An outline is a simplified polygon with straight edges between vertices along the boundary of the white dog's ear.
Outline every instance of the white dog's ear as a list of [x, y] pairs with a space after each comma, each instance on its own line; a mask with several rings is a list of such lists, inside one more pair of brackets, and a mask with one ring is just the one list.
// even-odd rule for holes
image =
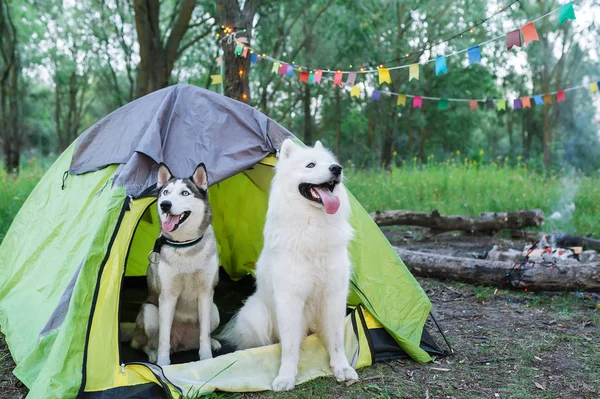
[[313, 148], [320, 150], [323, 150], [324, 148], [321, 142], [317, 140], [315, 143]]
[[291, 139], [285, 139], [281, 146], [280, 153], [280, 158], [283, 159], [290, 157], [291, 155], [298, 147]]
[[208, 178], [206, 169], [204, 164], [200, 163], [196, 168], [192, 175], [190, 179], [191, 179], [196, 186], [201, 190], [206, 191], [208, 188]]
[[164, 163], [160, 163], [157, 175], [157, 188], [159, 188], [165, 185], [171, 179], [172, 175], [171, 171], [169, 169]]

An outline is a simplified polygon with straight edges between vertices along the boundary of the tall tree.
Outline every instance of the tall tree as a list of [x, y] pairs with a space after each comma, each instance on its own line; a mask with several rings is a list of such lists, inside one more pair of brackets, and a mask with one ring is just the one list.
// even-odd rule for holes
[[[161, 26], [161, 7], [164, 3], [159, 0], [133, 0], [135, 17], [135, 23], [138, 40], [140, 61], [138, 68], [136, 98], [168, 86], [177, 59], [190, 47], [211, 33], [214, 25], [214, 19], [205, 13], [193, 21], [194, 12], [197, 8], [197, 0], [175, 0], [174, 5], [166, 26]], [[199, 32], [195, 27], [200, 27]]]
[[0, 121], [2, 146], [5, 157], [5, 165], [10, 174], [18, 172], [21, 149], [21, 101], [23, 97], [21, 81], [22, 66], [18, 46], [17, 32], [8, 2], [4, 0], [0, 0]]

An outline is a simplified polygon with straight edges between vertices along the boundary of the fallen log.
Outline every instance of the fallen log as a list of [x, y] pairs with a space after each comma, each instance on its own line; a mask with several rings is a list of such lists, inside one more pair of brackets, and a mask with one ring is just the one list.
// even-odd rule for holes
[[404, 225], [427, 227], [440, 232], [457, 230], [478, 232], [489, 231], [497, 231], [505, 229], [518, 229], [524, 227], [535, 226], [539, 226], [544, 223], [544, 218], [542, 210], [538, 209], [532, 210], [523, 210], [516, 212], [502, 212], [496, 213], [486, 212], [478, 216], [455, 215], [449, 216], [442, 216], [436, 209], [432, 213], [414, 212], [403, 210], [377, 211], [370, 214], [373, 219], [379, 226]]
[[519, 230], [511, 230], [511, 237], [513, 238], [538, 239], [545, 235], [549, 237], [553, 235], [556, 240], [556, 245], [564, 247], [582, 247], [586, 249], [592, 249], [600, 252], [600, 240], [593, 239], [588, 237], [568, 235], [561, 233], [554, 233], [550, 234], [548, 233]]
[[438, 279], [460, 281], [468, 283], [478, 283], [496, 286], [503, 286], [507, 285], [514, 288], [524, 288], [535, 291], [575, 291], [600, 292], [600, 263], [595, 263], [567, 265], [559, 265], [551, 268], [537, 265], [531, 268], [513, 269], [513, 262], [507, 262], [464, 258], [407, 250], [395, 247], [396, 251], [413, 275], [421, 277], [433, 277]]

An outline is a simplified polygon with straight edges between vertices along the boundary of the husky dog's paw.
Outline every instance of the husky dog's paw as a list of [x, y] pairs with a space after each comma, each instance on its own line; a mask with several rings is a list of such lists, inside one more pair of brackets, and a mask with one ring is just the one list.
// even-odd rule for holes
[[166, 366], [171, 364], [170, 359], [170, 358], [167, 354], [166, 358], [165, 356], [158, 356], [158, 358], [156, 362], [157, 365], [162, 366]]
[[292, 390], [295, 386], [295, 377], [293, 376], [284, 376], [280, 375], [274, 379], [272, 385], [272, 389], [275, 391], [287, 391]]
[[213, 351], [219, 351], [222, 347], [221, 343], [217, 340], [213, 338], [211, 338], [211, 347]]
[[357, 380], [358, 380], [358, 376], [355, 370], [352, 368], [348, 366], [343, 366], [341, 367], [332, 367], [332, 369], [334, 376], [338, 381]]
[[212, 356], [212, 352], [210, 348], [201, 348], [199, 351], [199, 359], [201, 360], [210, 359], [214, 356]]
[[148, 356], [148, 362], [151, 363], [157, 363], [157, 352], [154, 350], [145, 350], [145, 351]]

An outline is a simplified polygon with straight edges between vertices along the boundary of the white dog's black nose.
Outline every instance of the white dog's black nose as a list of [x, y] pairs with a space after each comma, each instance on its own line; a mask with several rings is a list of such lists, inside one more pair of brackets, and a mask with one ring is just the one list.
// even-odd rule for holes
[[340, 165], [336, 164], [331, 164], [333, 165], [330, 165], [329, 169], [335, 177], [340, 175], [342, 171], [342, 167]]
[[164, 201], [160, 203], [160, 207], [162, 211], [166, 213], [170, 211], [172, 207], [172, 203], [169, 201]]

